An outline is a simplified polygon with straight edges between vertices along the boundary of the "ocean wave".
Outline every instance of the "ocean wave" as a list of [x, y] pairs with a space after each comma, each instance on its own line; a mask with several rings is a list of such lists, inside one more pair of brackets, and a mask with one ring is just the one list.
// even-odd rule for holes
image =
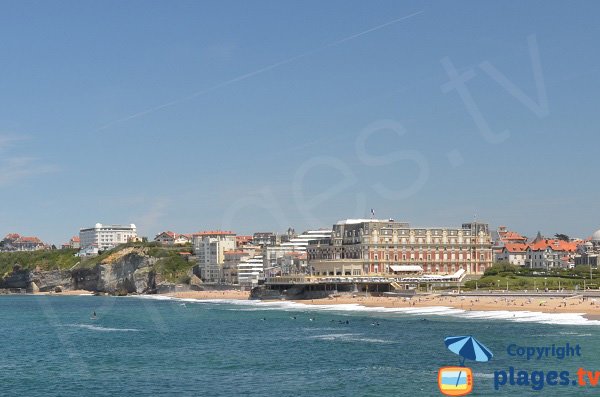
[[82, 328], [95, 331], [106, 332], [139, 332], [142, 331], [138, 329], [122, 328], [116, 328], [104, 327], [88, 324], [72, 324], [67, 326], [70, 326], [68, 327]]
[[501, 320], [519, 322], [530, 322], [547, 324], [566, 325], [600, 325], [600, 321], [587, 319], [583, 313], [551, 313], [520, 311], [483, 311], [465, 310], [442, 306], [402, 308], [368, 307], [357, 304], [323, 305], [312, 305], [295, 302], [265, 302], [262, 304], [276, 306], [283, 310], [291, 309], [296, 310], [306, 310], [336, 312], [355, 312], [379, 314], [401, 314], [415, 316], [448, 316], [466, 319], [495, 320]]
[[154, 295], [136, 296], [150, 299], [184, 301], [202, 304], [218, 304], [244, 306], [243, 311], [269, 310], [298, 311], [336, 312], [336, 314], [351, 313], [396, 314], [415, 316], [447, 316], [466, 319], [479, 320], [500, 320], [518, 322], [528, 322], [558, 325], [591, 325], [596, 326], [600, 325], [600, 321], [587, 319], [584, 313], [551, 313], [524, 311], [516, 311], [498, 310], [494, 311], [466, 310], [443, 306], [413, 307], [372, 307], [364, 306], [358, 303], [315, 305], [289, 301], [232, 300], [228, 299], [203, 300], [185, 299]]
[[314, 339], [328, 341], [356, 342], [369, 343], [373, 343], [390, 344], [395, 342], [386, 340], [373, 338], [363, 337], [362, 334], [344, 333], [339, 333], [337, 334], [331, 334], [315, 335], [308, 338], [309, 339]]

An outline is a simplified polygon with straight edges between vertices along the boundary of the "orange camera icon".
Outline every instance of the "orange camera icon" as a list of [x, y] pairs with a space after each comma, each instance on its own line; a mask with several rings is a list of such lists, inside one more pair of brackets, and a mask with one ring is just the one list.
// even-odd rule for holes
[[439, 369], [438, 376], [438, 386], [442, 394], [449, 396], [463, 396], [472, 392], [473, 386], [473, 376], [471, 368], [461, 367], [443, 367]]

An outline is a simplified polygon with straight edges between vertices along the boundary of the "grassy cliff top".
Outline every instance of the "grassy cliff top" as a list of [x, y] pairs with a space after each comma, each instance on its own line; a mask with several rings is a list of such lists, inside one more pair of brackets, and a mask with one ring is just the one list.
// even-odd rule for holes
[[90, 268], [100, 263], [105, 264], [110, 264], [115, 262], [130, 254], [136, 254], [158, 259], [153, 269], [167, 280], [171, 282], [181, 283], [185, 283], [189, 280], [188, 273], [195, 263], [190, 262], [179, 254], [179, 252], [191, 252], [191, 247], [166, 247], [154, 242], [148, 243], [130, 243], [119, 246], [111, 250], [104, 252], [99, 256], [83, 259], [79, 265], [81, 267]]
[[78, 250], [70, 249], [61, 249], [59, 250], [48, 250], [28, 252], [4, 252], [0, 253], [0, 275], [11, 272], [15, 265], [19, 265], [25, 269], [34, 269], [38, 267], [43, 270], [69, 269], [79, 262], [79, 258], [75, 256]]
[[69, 270], [75, 267], [91, 268], [100, 263], [113, 263], [129, 254], [137, 254], [159, 259], [153, 269], [162, 274], [167, 280], [175, 282], [183, 282], [188, 272], [194, 264], [181, 256], [179, 252], [190, 252], [190, 247], [164, 247], [154, 243], [128, 243], [104, 252], [96, 257], [86, 258], [80, 258], [76, 256], [77, 250], [73, 249], [47, 250], [28, 252], [12, 252], [0, 253], [0, 277], [11, 272], [15, 265], [19, 265], [24, 269], [32, 270], [38, 268], [43, 271], [54, 270]]

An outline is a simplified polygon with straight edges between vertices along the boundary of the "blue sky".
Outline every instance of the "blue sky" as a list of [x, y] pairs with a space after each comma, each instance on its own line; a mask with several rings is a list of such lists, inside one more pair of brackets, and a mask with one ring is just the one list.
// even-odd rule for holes
[[[167, 229], [184, 232], [228, 227], [240, 233], [325, 227], [344, 217], [366, 217], [373, 207], [378, 217], [390, 217], [422, 226], [452, 226], [475, 218], [533, 235], [539, 230], [548, 235], [561, 232], [584, 238], [600, 227], [599, 188], [594, 169], [600, 144], [598, 108], [600, 54], [595, 50], [600, 34], [597, 2], [528, 2], [314, 1], [168, 1], [88, 2], [5, 1], [0, 3], [0, 195], [0, 233], [19, 232], [59, 244], [94, 222], [138, 224], [141, 234], [150, 236]], [[448, 88], [450, 63], [463, 78], [469, 100], [456, 89]]]

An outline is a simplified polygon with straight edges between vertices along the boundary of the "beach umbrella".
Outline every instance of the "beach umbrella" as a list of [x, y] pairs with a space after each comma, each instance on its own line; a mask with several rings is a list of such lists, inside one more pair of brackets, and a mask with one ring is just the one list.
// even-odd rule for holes
[[460, 365], [464, 365], [464, 361], [467, 359], [480, 362], [487, 362], [493, 357], [493, 353], [476, 339], [471, 336], [451, 336], [444, 339], [445, 344], [448, 349], [462, 358]]

